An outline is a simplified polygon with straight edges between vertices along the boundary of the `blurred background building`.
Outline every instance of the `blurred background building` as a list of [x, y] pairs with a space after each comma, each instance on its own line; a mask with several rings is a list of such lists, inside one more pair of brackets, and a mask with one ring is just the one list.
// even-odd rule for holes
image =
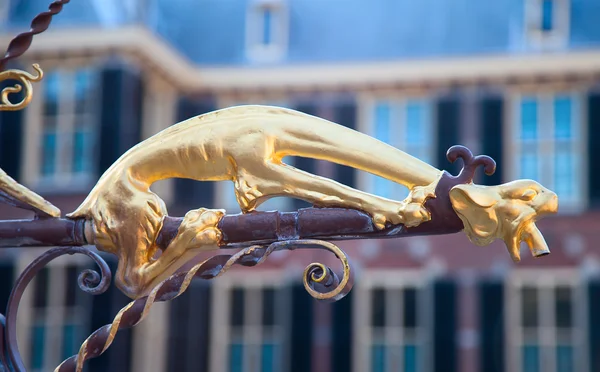
[[[480, 174], [476, 182], [488, 185], [531, 177], [559, 194], [560, 214], [539, 223], [553, 254], [536, 260], [523, 247], [522, 262], [514, 265], [501, 241], [485, 249], [471, 244], [463, 234], [378, 241], [341, 242], [353, 261], [356, 285], [349, 296], [334, 304], [318, 303], [305, 292], [300, 279], [305, 265], [320, 260], [340, 269], [329, 255], [318, 252], [287, 252], [274, 255], [261, 267], [237, 269], [211, 282], [196, 281], [184, 295], [169, 303], [156, 305], [147, 319], [132, 330], [120, 332], [108, 352], [87, 364], [88, 371], [375, 372], [535, 372], [600, 371], [600, 213], [600, 2], [593, 0], [368, 0], [72, 0], [53, 21], [49, 31], [34, 38], [31, 50], [18, 63], [29, 71], [35, 61], [45, 70], [45, 78], [35, 85], [35, 99], [25, 111], [0, 113], [0, 168], [47, 198], [65, 212], [75, 209], [105, 169], [132, 145], [181, 120], [223, 107], [247, 103], [279, 105], [314, 114], [379, 138], [441, 169], [456, 173], [459, 166], [446, 161], [446, 149], [455, 144], [467, 145], [474, 153], [491, 155], [499, 164], [493, 177]], [[74, 352], [92, 331], [109, 322], [128, 301], [116, 288], [98, 296], [89, 296], [75, 288], [78, 272], [92, 264], [86, 258], [68, 257], [53, 263], [26, 292], [19, 316], [20, 348], [31, 371], [49, 371]], [[166, 201], [171, 215], [182, 216], [187, 210], [212, 206], [239, 213], [231, 184], [174, 180], [156, 184], [154, 190]], [[297, 167], [382, 196], [400, 200], [407, 190], [371, 175], [329, 163], [300, 158], [289, 160]], [[31, 18], [47, 7], [48, 0], [0, 0], [0, 46], [5, 47], [13, 36], [27, 29]], [[4, 249], [0, 251], [0, 306], [5, 306], [13, 281], [42, 249]], [[294, 210], [308, 205], [294, 200], [274, 199], [260, 209]], [[2, 206], [0, 218], [27, 217], [27, 213]]]

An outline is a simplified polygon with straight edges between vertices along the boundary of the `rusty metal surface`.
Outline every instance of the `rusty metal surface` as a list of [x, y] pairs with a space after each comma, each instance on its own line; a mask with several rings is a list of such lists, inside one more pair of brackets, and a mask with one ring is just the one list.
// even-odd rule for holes
[[4, 57], [0, 59], [0, 72], [4, 69], [9, 61], [23, 55], [29, 48], [33, 39], [34, 35], [44, 32], [49, 26], [53, 16], [58, 14], [62, 9], [64, 4], [70, 3], [70, 0], [56, 0], [50, 4], [48, 10], [39, 14], [32, 20], [29, 31], [21, 33], [11, 40], [8, 46]]
[[0, 247], [21, 247], [44, 246], [81, 246], [86, 244], [84, 234], [84, 220], [73, 220], [57, 218], [47, 218], [49, 219], [27, 220], [10, 220], [0, 221]]
[[[384, 238], [393, 238], [407, 236], [457, 233], [463, 229], [463, 224], [452, 207], [448, 194], [450, 189], [458, 184], [472, 182], [477, 166], [482, 165], [487, 174], [494, 173], [495, 163], [491, 158], [480, 156], [474, 157], [469, 150], [461, 146], [455, 146], [448, 151], [448, 160], [455, 161], [459, 158], [463, 159], [464, 166], [459, 175], [455, 176], [445, 172], [436, 189], [436, 198], [429, 199], [425, 205], [432, 215], [432, 219], [416, 227], [406, 228], [401, 225], [389, 226], [382, 230], [377, 230], [368, 214], [356, 210], [339, 208], [308, 208], [293, 212], [252, 212], [245, 214], [227, 215], [222, 218], [218, 227], [223, 233], [221, 247], [230, 247], [247, 246], [253, 244], [265, 244], [293, 239], [317, 239], [331, 241], [338, 240]], [[85, 244], [83, 219], [43, 219], [41, 220], [26, 220], [0, 221], [0, 247], [29, 246], [48, 246], [69, 245], [76, 246]], [[175, 236], [183, 217], [166, 217], [161, 231], [157, 239], [158, 246], [164, 250]]]
[[99, 356], [110, 346], [119, 330], [135, 326], [145, 318], [154, 303], [172, 300], [185, 292], [193, 279], [213, 279], [223, 274], [236, 264], [249, 267], [262, 264], [272, 252], [282, 250], [290, 250], [299, 248], [320, 249], [325, 249], [335, 254], [342, 264], [343, 268], [343, 277], [338, 277], [332, 269], [320, 263], [312, 263], [305, 270], [303, 280], [305, 287], [310, 294], [318, 300], [333, 301], [341, 299], [351, 290], [353, 283], [351, 275], [350, 265], [346, 256], [341, 250], [331, 243], [314, 240], [289, 240], [271, 244], [267, 246], [255, 246], [247, 247], [232, 255], [218, 255], [210, 258], [196, 265], [188, 271], [175, 274], [159, 284], [150, 294], [134, 300], [124, 307], [115, 317], [112, 323], [98, 329], [84, 341], [78, 354], [66, 359], [55, 371], [60, 372], [81, 371], [85, 361]]
[[6, 324], [4, 332], [0, 334], [0, 346], [5, 343], [6, 349], [6, 355], [2, 359], [12, 364], [12, 370], [20, 372], [26, 371], [18, 347], [16, 325], [17, 327], [17, 316], [21, 299], [26, 288], [37, 274], [41, 270], [53, 260], [63, 255], [83, 254], [91, 258], [100, 267], [100, 273], [89, 269], [82, 271], [78, 278], [78, 282], [80, 289], [90, 294], [96, 295], [103, 293], [109, 288], [111, 280], [111, 273], [107, 264], [98, 254], [91, 250], [83, 247], [57, 247], [49, 250], [44, 253], [35, 260], [21, 273], [14, 286], [9, 298], [6, 315]]

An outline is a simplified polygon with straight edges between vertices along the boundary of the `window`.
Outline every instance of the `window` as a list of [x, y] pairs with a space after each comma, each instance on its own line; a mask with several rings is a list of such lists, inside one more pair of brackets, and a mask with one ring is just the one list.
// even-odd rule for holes
[[32, 285], [33, 293], [29, 337], [29, 363], [31, 371], [46, 371], [58, 365], [64, 360], [77, 353], [82, 343], [89, 334], [89, 315], [92, 297], [79, 289], [77, 283], [79, 273], [86, 268], [75, 263], [71, 263], [66, 266], [52, 266], [44, 268], [35, 278]]
[[95, 179], [95, 157], [98, 122], [97, 106], [98, 98], [98, 76], [92, 70], [79, 70], [77, 71], [54, 71], [47, 74], [45, 78], [42, 114], [42, 123], [39, 159], [39, 181], [44, 186], [88, 185]]
[[513, 157], [513, 165], [509, 179], [525, 178], [535, 180], [557, 193], [559, 197], [561, 211], [578, 210], [582, 207], [583, 182], [582, 178], [586, 172], [581, 171], [584, 144], [581, 133], [581, 100], [578, 94], [570, 93], [557, 93], [545, 95], [526, 95], [518, 97], [515, 101], [515, 116], [512, 139], [513, 147], [510, 152]]
[[268, 288], [248, 290], [238, 287], [230, 290], [231, 304], [229, 359], [229, 371], [234, 372], [255, 371], [272, 372], [281, 370], [280, 363], [281, 333], [276, 320], [276, 292], [274, 288]]
[[211, 349], [211, 370], [217, 371], [240, 372], [269, 372], [284, 371], [287, 367], [284, 356], [286, 335], [284, 331], [284, 327], [287, 321], [285, 307], [285, 292], [280, 285], [281, 281], [280, 274], [275, 273], [276, 278], [268, 273], [261, 273], [261, 275], [250, 277], [246, 275], [235, 280], [222, 281], [213, 292], [213, 323], [221, 330], [219, 335], [213, 335], [213, 340], [217, 340]]
[[425, 291], [418, 275], [399, 278], [394, 275], [381, 276], [375, 280], [363, 278], [364, 287], [357, 290], [358, 295], [356, 301], [366, 304], [363, 306], [357, 305], [356, 309], [359, 331], [356, 332], [358, 339], [355, 345], [365, 349], [357, 351], [356, 355], [365, 360], [356, 360], [356, 370], [372, 372], [389, 372], [394, 371], [415, 372], [424, 370], [424, 349], [426, 333], [426, 312], [423, 303]]
[[529, 45], [534, 47], [551, 48], [566, 46], [568, 41], [570, 17], [570, 0], [527, 0], [525, 13], [527, 38]]
[[562, 372], [580, 370], [583, 366], [579, 365], [583, 351], [581, 333], [576, 330], [586, 328], [579, 324], [577, 319], [581, 319], [579, 312], [578, 287], [576, 282], [572, 279], [573, 275], [564, 276], [547, 273], [542, 275], [532, 274], [530, 278], [517, 278], [509, 288], [508, 304], [510, 305], [508, 328], [506, 333], [509, 343], [510, 366], [509, 370], [517, 372]]
[[287, 10], [283, 1], [279, 0], [255, 0], [251, 2], [247, 20], [247, 42], [248, 59], [259, 62], [267, 62], [279, 60], [283, 57], [287, 42]]
[[[407, 99], [405, 100], [378, 100], [369, 105], [368, 111], [371, 118], [371, 135], [376, 138], [428, 163], [432, 162], [433, 145], [431, 141], [432, 123], [431, 107], [429, 101], [422, 99]], [[370, 192], [383, 197], [397, 200], [401, 200], [408, 196], [408, 189], [402, 185], [397, 184], [380, 177], [370, 176]]]

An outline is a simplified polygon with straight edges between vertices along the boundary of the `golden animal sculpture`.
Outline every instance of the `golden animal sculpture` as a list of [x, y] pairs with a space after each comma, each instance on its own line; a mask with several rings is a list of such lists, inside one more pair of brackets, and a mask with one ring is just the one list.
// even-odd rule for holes
[[[116, 275], [116, 283], [123, 292], [133, 298], [142, 296], [180, 267], [199, 251], [216, 248], [221, 235], [216, 226], [226, 211], [200, 208], [186, 213], [177, 235], [160, 257], [153, 259], [157, 249], [155, 242], [167, 212], [164, 202], [149, 189], [154, 182], [172, 177], [208, 181], [233, 181], [237, 200], [243, 213], [252, 211], [267, 199], [278, 196], [287, 196], [302, 199], [322, 207], [342, 207], [361, 210], [372, 215], [375, 226], [382, 229], [386, 223], [416, 226], [431, 217], [423, 205], [426, 199], [433, 196], [441, 171], [373, 138], [329, 121], [288, 109], [266, 106], [238, 106], [195, 117], [175, 125], [134, 146], [107, 170], [82, 205], [66, 217], [93, 220], [95, 242], [100, 248], [118, 255], [120, 263]], [[379, 197], [356, 190], [331, 180], [304, 172], [281, 162], [285, 156], [298, 156], [326, 160], [364, 170], [407, 186], [412, 191], [407, 199], [400, 202]]]
[[[320, 118], [284, 108], [251, 105], [228, 108], [191, 118], [168, 128], [133, 147], [119, 158], [102, 176], [87, 198], [68, 218], [85, 218], [92, 229], [89, 236], [99, 249], [115, 254], [119, 261], [115, 284], [130, 298], [139, 298], [145, 295], [199, 252], [217, 248], [222, 235], [217, 226], [225, 211], [202, 208], [190, 211], [185, 216], [175, 237], [160, 257], [154, 258], [158, 248], [156, 241], [167, 213], [165, 204], [150, 188], [155, 181], [171, 178], [186, 178], [201, 181], [233, 181], [236, 197], [243, 213], [249, 213], [269, 198], [283, 196], [303, 199], [317, 206], [355, 209], [368, 213], [377, 229], [399, 224], [415, 228], [431, 219], [431, 212], [424, 206], [428, 200], [436, 197], [435, 192], [444, 172], [372, 137]], [[513, 259], [519, 261], [519, 244], [526, 241], [534, 257], [548, 253], [548, 248], [535, 224], [536, 219], [557, 212], [558, 202], [555, 194], [533, 180], [520, 180], [497, 186], [479, 186], [471, 183], [456, 185], [449, 191], [449, 198], [469, 237], [475, 244], [486, 245], [497, 239], [504, 240]], [[406, 186], [411, 191], [404, 201], [391, 200], [360, 191], [325, 178], [310, 174], [282, 162], [287, 155], [325, 160], [359, 169]]]

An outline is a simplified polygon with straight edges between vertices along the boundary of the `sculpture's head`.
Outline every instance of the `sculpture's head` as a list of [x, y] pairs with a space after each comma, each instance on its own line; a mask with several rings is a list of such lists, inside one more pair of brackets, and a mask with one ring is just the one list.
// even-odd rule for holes
[[534, 257], [542, 256], [551, 253], [541, 233], [535, 224], [538, 219], [544, 216], [557, 213], [558, 209], [558, 198], [556, 194], [533, 180], [519, 180], [496, 186], [482, 186], [471, 184], [463, 184], [453, 187], [450, 192], [450, 198], [454, 209], [464, 224], [464, 231], [472, 242], [478, 245], [487, 245], [497, 238], [503, 239], [514, 262], [520, 261], [520, 242], [525, 241]]

